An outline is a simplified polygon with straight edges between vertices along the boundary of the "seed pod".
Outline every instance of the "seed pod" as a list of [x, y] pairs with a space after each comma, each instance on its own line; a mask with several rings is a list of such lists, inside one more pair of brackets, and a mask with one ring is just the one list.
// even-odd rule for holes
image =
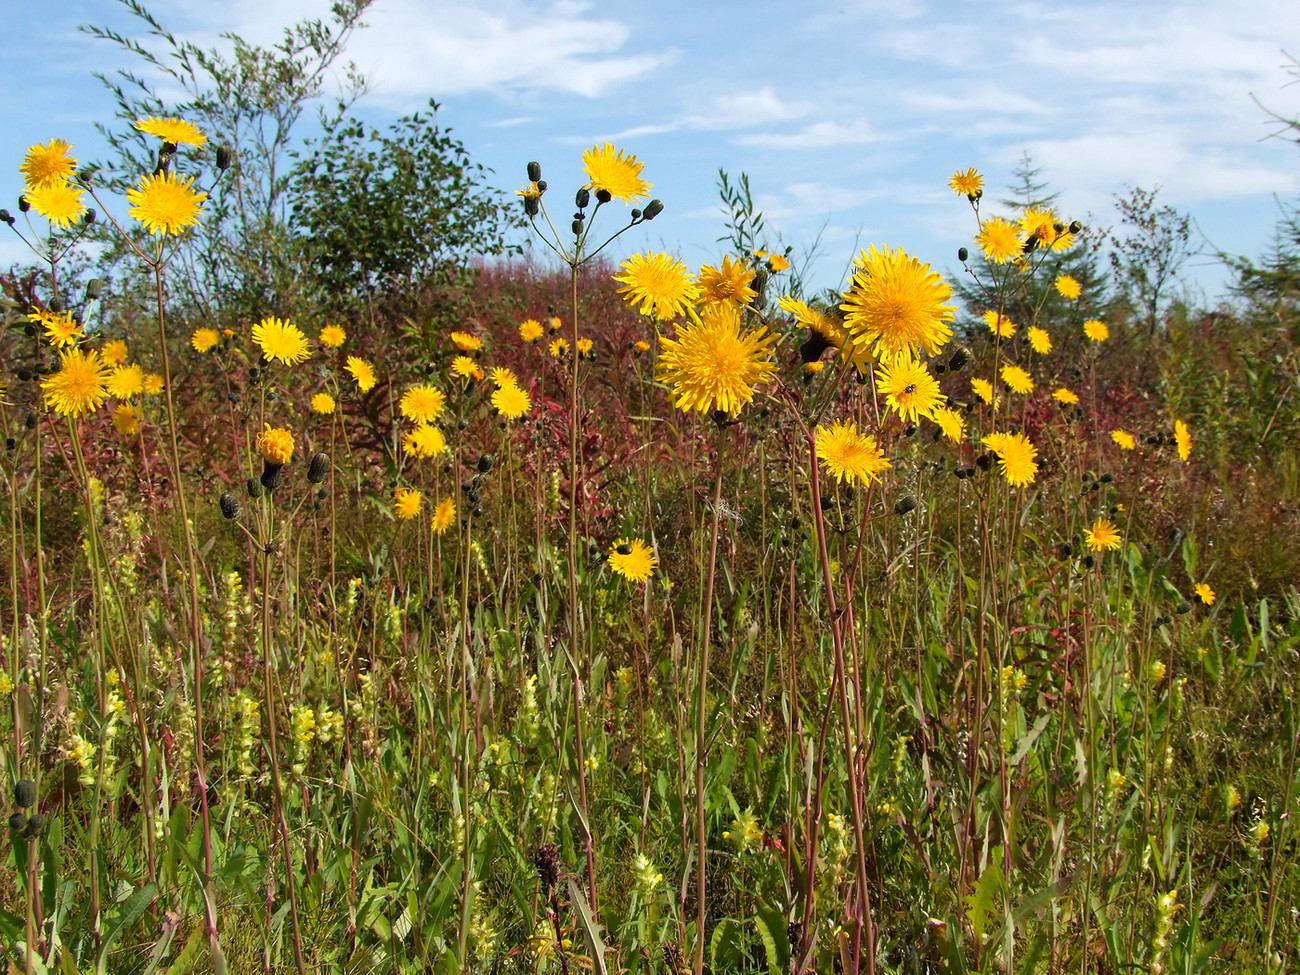
[[240, 504], [233, 494], [227, 492], [222, 494], [219, 500], [219, 506], [224, 517], [229, 520], [233, 520], [239, 517], [240, 511]]
[[310, 461], [307, 474], [307, 478], [310, 483], [319, 484], [324, 481], [329, 471], [330, 464], [328, 456], [322, 452], [313, 455]]
[[16, 782], [14, 788], [15, 803], [22, 809], [28, 808], [35, 804], [37, 796], [35, 784], [31, 780], [23, 779]]

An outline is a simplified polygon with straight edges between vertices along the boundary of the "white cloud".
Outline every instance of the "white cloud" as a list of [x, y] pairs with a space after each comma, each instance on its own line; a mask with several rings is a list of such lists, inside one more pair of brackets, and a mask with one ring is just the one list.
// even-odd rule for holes
[[880, 139], [865, 120], [859, 119], [849, 123], [830, 121], [813, 123], [795, 132], [758, 134], [742, 136], [734, 140], [740, 145], [774, 149], [807, 149], [869, 143]]
[[718, 95], [713, 98], [707, 111], [689, 115], [686, 124], [695, 129], [714, 130], [741, 128], [786, 121], [805, 116], [814, 108], [810, 103], [801, 101], [786, 101], [777, 94], [773, 86], [767, 85], [755, 91], [744, 91]]

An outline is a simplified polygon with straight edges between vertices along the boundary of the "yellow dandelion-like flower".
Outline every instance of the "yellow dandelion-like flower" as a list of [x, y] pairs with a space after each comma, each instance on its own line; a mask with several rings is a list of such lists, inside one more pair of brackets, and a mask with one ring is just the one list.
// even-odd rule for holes
[[113, 368], [108, 377], [106, 384], [109, 394], [112, 398], [120, 400], [130, 399], [144, 392], [145, 376], [142, 368], [136, 364], [118, 366]]
[[79, 417], [97, 410], [108, 397], [106, 367], [97, 351], [84, 352], [74, 349], [60, 353], [61, 367], [59, 371], [42, 380], [41, 384], [47, 406], [63, 416]]
[[1024, 242], [1018, 227], [1001, 217], [992, 217], [981, 222], [980, 229], [975, 238], [975, 242], [986, 259], [997, 264], [1004, 264], [1017, 258], [1023, 252]]
[[75, 174], [76, 160], [69, 155], [72, 145], [62, 139], [52, 139], [49, 143], [30, 146], [20, 167], [26, 189], [31, 190], [45, 186], [66, 184]]
[[342, 346], [347, 338], [346, 330], [342, 327], [336, 324], [328, 324], [322, 328], [319, 334], [319, 341], [323, 347], [331, 349], [336, 349]]
[[873, 245], [870, 250], [861, 252], [856, 260], [850, 286], [844, 297], [845, 326], [857, 346], [872, 348], [878, 354], [916, 353], [920, 350], [935, 356], [954, 334], [946, 323], [952, 319], [955, 307], [944, 303], [952, 294], [949, 285], [927, 265], [906, 254], [902, 249], [880, 251]]
[[662, 337], [657, 379], [669, 385], [675, 408], [685, 411], [697, 410], [704, 412], [716, 409], [735, 416], [753, 399], [756, 387], [770, 379], [777, 371], [772, 356], [772, 346], [777, 337], [764, 327], [748, 330], [742, 326], [739, 308], [733, 305], [711, 305], [700, 315], [691, 312], [691, 321], [677, 329], [677, 339]]
[[1085, 335], [1089, 340], [1099, 343], [1106, 341], [1109, 337], [1109, 329], [1102, 321], [1093, 319], [1083, 322], [1083, 330]]
[[1033, 391], [1034, 383], [1031, 375], [1023, 368], [1009, 364], [1001, 366], [1000, 372], [1001, 378], [1012, 391], [1018, 394], [1027, 394]]
[[663, 321], [685, 314], [686, 310], [699, 296], [698, 288], [690, 276], [684, 263], [664, 253], [635, 254], [619, 265], [623, 273], [614, 275], [613, 279], [624, 286], [617, 290], [631, 304], [638, 305], [640, 314]]
[[980, 400], [996, 409], [1000, 404], [995, 396], [994, 387], [990, 381], [980, 378], [972, 378], [970, 382], [971, 389]]
[[1057, 277], [1054, 284], [1055, 288], [1060, 295], [1068, 300], [1076, 300], [1081, 294], [1082, 290], [1082, 286], [1076, 279], [1069, 275], [1062, 274]]
[[633, 345], [634, 352], [638, 354], [643, 354], [649, 351], [651, 347], [650, 343], [643, 340], [637, 340]]
[[253, 341], [261, 348], [263, 356], [268, 360], [279, 361], [286, 365], [293, 365], [306, 360], [310, 357], [308, 341], [304, 333], [293, 323], [273, 317], [267, 317], [253, 327], [252, 332]]
[[814, 374], [824, 371], [825, 366], [825, 362], [820, 360], [807, 362], [803, 366], [805, 373]]
[[410, 520], [419, 515], [423, 508], [424, 498], [421, 492], [413, 490], [399, 488], [394, 493], [394, 509], [398, 518], [402, 520]]
[[835, 477], [837, 482], [858, 481], [865, 483], [878, 481], [881, 473], [892, 466], [873, 436], [861, 433], [854, 421], [838, 420], [828, 426], [817, 426], [815, 437], [817, 454], [821, 465]]
[[1073, 245], [1075, 238], [1064, 225], [1058, 222], [1053, 210], [1041, 208], [1029, 208], [1021, 216], [1020, 226], [1025, 238], [1025, 250], [1029, 251], [1038, 248], [1062, 251]]
[[1026, 486], [1033, 483], [1038, 471], [1036, 447], [1022, 434], [993, 433], [981, 439], [982, 444], [998, 456], [1000, 471], [1011, 486], [1018, 487]]
[[125, 341], [120, 339], [106, 341], [100, 350], [101, 357], [108, 366], [118, 366], [124, 363], [128, 357], [129, 353], [128, 347]]
[[930, 373], [925, 363], [908, 355], [903, 355], [881, 362], [876, 369], [876, 387], [878, 392], [885, 396], [887, 407], [897, 413], [901, 419], [907, 422], [914, 422], [921, 417], [931, 418], [937, 408], [943, 404], [946, 398], [939, 390], [939, 383]]
[[373, 367], [364, 359], [354, 356], [349, 356], [345, 363], [345, 368], [356, 382], [362, 393], [369, 392], [376, 384], [377, 380]]
[[548, 354], [554, 358], [561, 358], [568, 353], [569, 343], [563, 338], [556, 338], [549, 343], [548, 348]]
[[1114, 550], [1120, 548], [1122, 541], [1122, 537], [1116, 525], [1105, 518], [1098, 518], [1091, 527], [1084, 530], [1086, 544], [1092, 551]]
[[316, 394], [311, 398], [310, 405], [313, 412], [322, 415], [329, 415], [334, 413], [336, 408], [336, 401], [329, 393], [321, 392]]
[[553, 316], [548, 319], [547, 327], [552, 331], [558, 331], [562, 326], [562, 322], [559, 316]]
[[1217, 597], [1215, 591], [1206, 583], [1197, 583], [1194, 588], [1195, 593], [1202, 603], [1207, 606], [1213, 605]]
[[504, 385], [495, 390], [491, 396], [491, 403], [500, 415], [512, 420], [516, 420], [528, 414], [532, 408], [531, 400], [527, 392], [516, 385]]
[[257, 447], [266, 462], [273, 465], [282, 466], [289, 463], [292, 459], [295, 447], [293, 436], [286, 428], [272, 428], [267, 422], [262, 433], [258, 436]]
[[479, 350], [482, 346], [482, 340], [471, 333], [460, 331], [454, 331], [450, 333], [449, 337], [458, 350], [462, 352], [473, 352]]
[[797, 323], [824, 338], [827, 342], [836, 347], [841, 346], [846, 335], [839, 319], [828, 313], [786, 295], [777, 300], [778, 307], [792, 315]]
[[527, 319], [518, 325], [518, 333], [521, 340], [526, 343], [534, 343], [544, 335], [544, 329], [540, 322], [534, 319]]
[[168, 172], [140, 176], [137, 187], [126, 190], [127, 199], [132, 205], [128, 212], [131, 216], [140, 221], [150, 233], [176, 235], [198, 222], [202, 204], [208, 194], [195, 191], [192, 187], [194, 177], [183, 180]]
[[47, 219], [51, 225], [63, 228], [69, 227], [85, 213], [86, 209], [81, 189], [69, 182], [47, 184], [27, 190], [24, 194], [27, 201], [36, 212]]
[[652, 550], [642, 539], [622, 538], [611, 548], [608, 558], [608, 564], [611, 570], [629, 581], [641, 583], [649, 579], [658, 565], [658, 561]]
[[1000, 338], [1010, 338], [1014, 336], [1017, 327], [1009, 318], [994, 310], [984, 312], [982, 318], [992, 334]]
[[164, 388], [164, 380], [162, 376], [158, 374], [146, 374], [144, 381], [144, 388], [143, 390], [146, 395], [157, 395], [163, 392]]
[[1062, 387], [1055, 390], [1052, 394], [1052, 398], [1063, 405], [1071, 406], [1079, 404], [1079, 396], [1067, 388]]
[[1034, 352], [1043, 355], [1049, 354], [1052, 350], [1052, 344], [1050, 336], [1045, 329], [1035, 326], [1030, 326], [1027, 331], [1027, 335], [1030, 345]]
[[141, 131], [162, 139], [166, 142], [177, 146], [186, 145], [201, 147], [207, 143], [207, 137], [193, 124], [176, 117], [163, 118], [150, 117], [137, 120], [134, 126]]
[[626, 155], [608, 142], [601, 146], [594, 146], [582, 154], [583, 168], [590, 181], [585, 186], [596, 193], [598, 200], [618, 199], [629, 203], [646, 196], [652, 185], [641, 178], [643, 166], [634, 155]]
[[446, 398], [442, 391], [431, 385], [421, 384], [410, 388], [403, 393], [399, 405], [400, 411], [404, 417], [418, 424], [429, 424], [435, 422], [445, 408]]
[[198, 328], [191, 334], [191, 345], [196, 352], [205, 353], [214, 348], [220, 342], [220, 335], [214, 328]]
[[962, 443], [965, 435], [965, 416], [957, 410], [947, 407], [939, 407], [934, 410], [931, 418], [940, 428], [946, 438], [955, 443]]
[[775, 273], [779, 273], [789, 269], [791, 265], [787, 257], [781, 254], [769, 254], [766, 263], [770, 272]]
[[696, 279], [699, 292], [699, 301], [704, 304], [733, 302], [742, 305], [749, 305], [758, 294], [750, 285], [755, 275], [754, 271], [744, 262], [733, 261], [730, 256], [724, 256], [720, 267], [702, 266]]
[[491, 372], [491, 380], [498, 389], [507, 386], [519, 386], [519, 381], [517, 375], [510, 368], [500, 367], [494, 367]]
[[63, 312], [57, 313], [46, 310], [39, 310], [27, 315], [28, 320], [45, 328], [47, 341], [56, 348], [68, 348], [77, 344], [84, 336], [81, 326], [74, 318], [71, 312]]
[[130, 403], [120, 403], [113, 412], [112, 421], [115, 429], [124, 436], [133, 436], [139, 432], [139, 417], [136, 407]]
[[592, 339], [584, 337], [580, 337], [576, 343], [576, 348], [579, 355], [584, 358], [591, 358], [594, 353], [594, 343]]
[[1178, 455], [1181, 461], [1189, 461], [1192, 451], [1193, 443], [1190, 429], [1185, 422], [1180, 419], [1174, 421], [1174, 436]]
[[403, 448], [405, 452], [419, 459], [428, 459], [442, 454], [446, 448], [446, 441], [445, 436], [440, 428], [432, 424], [422, 424], [406, 434], [403, 439]]
[[1123, 450], [1134, 450], [1136, 446], [1135, 438], [1130, 434], [1122, 430], [1115, 430], [1111, 432], [1111, 440]]
[[956, 194], [963, 195], [973, 199], [978, 199], [983, 194], [983, 177], [975, 168], [970, 168], [954, 172], [948, 183], [949, 188]]
[[456, 512], [455, 500], [449, 497], [442, 499], [434, 509], [431, 520], [431, 528], [434, 533], [440, 535], [447, 531], [455, 522]]
[[478, 366], [474, 359], [465, 355], [458, 355], [452, 361], [450, 368], [453, 375], [463, 378], [473, 378], [478, 371]]

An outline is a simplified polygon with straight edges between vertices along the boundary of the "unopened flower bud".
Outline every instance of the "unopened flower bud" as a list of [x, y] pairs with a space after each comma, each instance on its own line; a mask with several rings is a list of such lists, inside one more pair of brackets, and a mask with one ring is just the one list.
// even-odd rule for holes
[[664, 210], [664, 205], [662, 201], [658, 199], [652, 199], [645, 207], [643, 213], [644, 220], [648, 221], [652, 220], [660, 214]]
[[578, 236], [582, 234], [584, 227], [584, 221], [576, 219], [572, 221], [571, 228], [574, 235]]
[[533, 196], [525, 196], [523, 199], [525, 214], [531, 217], [536, 216], [540, 213], [540, 204], [538, 198]]
[[960, 347], [954, 351], [948, 362], [948, 369], [955, 372], [961, 370], [970, 360], [971, 354], [967, 348]]
[[958, 249], [958, 258], [959, 262], [965, 264], [969, 257], [969, 249], [963, 246]]
[[598, 202], [602, 204], [611, 202], [612, 198], [612, 194], [608, 189], [598, 188], [595, 195]]
[[260, 482], [263, 487], [269, 490], [273, 490], [281, 486], [283, 478], [282, 474], [283, 466], [264, 459], [264, 467], [260, 478]]
[[249, 497], [254, 499], [260, 497], [262, 493], [262, 486], [259, 479], [255, 477], [249, 477], [246, 483], [246, 490]]
[[1076, 220], [1071, 222], [1068, 229], [1071, 234], [1077, 235], [1084, 229], [1084, 225], [1080, 221]]
[[32, 839], [40, 836], [46, 824], [47, 820], [46, 816], [40, 813], [36, 813], [28, 818], [27, 824], [22, 834], [24, 838]]
[[477, 463], [477, 469], [482, 473], [486, 473], [490, 471], [494, 464], [494, 457], [490, 454], [486, 453], [481, 455]]
[[29, 212], [31, 208], [30, 202], [25, 195], [19, 197], [18, 205], [20, 212], [25, 213]]
[[310, 483], [321, 484], [325, 479], [329, 470], [330, 464], [328, 456], [324, 453], [316, 453], [312, 457], [309, 463], [307, 478]]
[[527, 165], [527, 177], [530, 182], [538, 182], [541, 178], [541, 166], [539, 162], [531, 161]]
[[102, 279], [94, 278], [87, 282], [85, 295], [87, 300], [94, 300], [98, 298], [102, 291], [103, 285]]
[[15, 803], [22, 809], [28, 808], [35, 804], [36, 800], [36, 786], [31, 780], [23, 779], [15, 783], [14, 790]]
[[575, 205], [580, 209], [587, 207], [590, 202], [590, 192], [588, 188], [584, 187], [577, 190], [575, 197]]
[[225, 518], [229, 520], [233, 520], [239, 517], [240, 511], [240, 504], [233, 494], [226, 492], [220, 496], [219, 505], [222, 513]]
[[0, 220], [11, 226], [15, 223], [15, 219], [7, 209], [0, 209]]
[[88, 225], [95, 223], [97, 216], [97, 211], [93, 208], [88, 208], [83, 215], [83, 222]]
[[894, 506], [894, 512], [898, 515], [904, 515], [914, 510], [917, 506], [917, 502], [914, 496], [907, 495], [898, 500]]
[[235, 152], [229, 145], [223, 144], [216, 149], [216, 166], [219, 171], [223, 171], [229, 168], [233, 162]]
[[8, 819], [10, 829], [16, 832], [20, 832], [25, 829], [27, 822], [27, 818], [22, 812], [14, 812]]
[[536, 180], [535, 183], [539, 194], [545, 193], [548, 188], [548, 183], [544, 180]]

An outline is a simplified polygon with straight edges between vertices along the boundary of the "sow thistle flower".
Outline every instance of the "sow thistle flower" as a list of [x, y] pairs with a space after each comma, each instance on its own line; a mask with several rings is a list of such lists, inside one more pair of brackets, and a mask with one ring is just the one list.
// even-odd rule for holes
[[993, 335], [999, 338], [1010, 338], [1014, 336], [1017, 327], [1008, 317], [994, 310], [988, 310], [981, 317]]
[[461, 354], [455, 357], [452, 361], [450, 368], [453, 375], [463, 378], [470, 379], [481, 378], [482, 374], [475, 360], [469, 356]]
[[994, 387], [990, 381], [980, 378], [972, 378], [970, 381], [971, 390], [977, 397], [987, 405], [991, 406], [996, 410], [1000, 405], [998, 400], [995, 396]]
[[362, 394], [368, 392], [375, 386], [377, 380], [373, 367], [365, 360], [356, 356], [349, 356], [345, 363], [345, 368], [356, 382]]
[[928, 264], [923, 264], [900, 249], [879, 251], [873, 244], [868, 251], [860, 252], [855, 264], [850, 286], [844, 297], [845, 326], [858, 347], [870, 347], [878, 354], [916, 353], [920, 350], [935, 356], [954, 334], [946, 323], [953, 318], [955, 307], [944, 303], [952, 294], [950, 287]]
[[975, 242], [986, 259], [997, 264], [1003, 264], [1016, 258], [1023, 252], [1024, 242], [1017, 226], [1001, 217], [993, 217], [983, 221], [975, 238]]
[[316, 394], [311, 398], [310, 405], [313, 412], [322, 415], [329, 415], [334, 413], [336, 408], [336, 403], [333, 397], [329, 393], [322, 392]]
[[444, 533], [454, 524], [456, 515], [456, 507], [454, 499], [449, 497], [440, 501], [434, 510], [431, 519], [431, 528], [434, 533], [440, 535]]
[[1117, 446], [1124, 450], [1134, 450], [1136, 446], [1135, 438], [1130, 434], [1122, 430], [1115, 430], [1111, 432], [1111, 439]]
[[410, 388], [403, 393], [399, 405], [400, 411], [404, 417], [418, 424], [429, 424], [435, 422], [445, 408], [446, 398], [442, 392], [432, 385], [422, 384]]
[[470, 333], [459, 331], [454, 331], [450, 333], [449, 337], [458, 350], [462, 352], [473, 352], [479, 350], [482, 346], [482, 340], [478, 337]]
[[26, 189], [30, 191], [45, 186], [54, 186], [66, 184], [75, 174], [76, 160], [70, 156], [71, 144], [61, 139], [52, 139], [49, 143], [30, 146], [20, 167], [24, 180]]
[[395, 491], [394, 498], [394, 512], [400, 520], [409, 520], [418, 516], [423, 507], [424, 499], [422, 494], [418, 491], [400, 488]]
[[68, 228], [86, 212], [82, 190], [67, 182], [45, 184], [27, 191], [24, 195], [27, 201], [36, 212], [47, 219], [53, 227]]
[[1052, 344], [1050, 336], [1046, 330], [1036, 326], [1032, 326], [1027, 329], [1027, 336], [1031, 347], [1035, 353], [1042, 355], [1049, 354], [1052, 350]]
[[254, 342], [260, 347], [262, 354], [267, 360], [278, 361], [286, 365], [294, 365], [311, 357], [308, 342], [304, 333], [293, 323], [273, 317], [268, 317], [252, 327], [252, 335]]
[[886, 405], [905, 421], [914, 422], [920, 417], [931, 418], [935, 410], [943, 404], [946, 398], [939, 390], [939, 383], [930, 373], [924, 363], [907, 354], [883, 361], [876, 367], [876, 390], [886, 397]]
[[758, 294], [750, 285], [756, 273], [746, 263], [734, 261], [730, 256], [724, 256], [720, 267], [702, 266], [696, 279], [699, 291], [699, 299], [702, 304], [725, 303], [729, 302], [748, 306]]
[[742, 326], [739, 309], [732, 305], [714, 305], [704, 309], [700, 316], [691, 311], [691, 321], [677, 329], [677, 339], [660, 338], [661, 350], [657, 379], [670, 386], [675, 408], [686, 412], [718, 410], [735, 416], [754, 398], [756, 387], [772, 378], [776, 371], [771, 349], [778, 336], [768, 332], [765, 326], [749, 330]]
[[73, 349], [60, 354], [61, 369], [41, 382], [46, 405], [61, 415], [76, 418], [97, 410], [108, 397], [107, 384], [108, 376], [102, 359], [97, 351], [84, 352]]
[[1191, 433], [1187, 424], [1180, 419], [1174, 421], [1174, 435], [1178, 456], [1184, 462], [1190, 460], [1193, 444]]
[[336, 324], [329, 324], [322, 328], [319, 335], [319, 340], [322, 346], [329, 349], [336, 349], [342, 346], [346, 340], [347, 336], [345, 329]]
[[1053, 210], [1041, 208], [1029, 208], [1021, 215], [1020, 226], [1025, 238], [1024, 250], [1028, 252], [1036, 248], [1053, 250], [1058, 252], [1069, 249], [1075, 243], [1075, 237], [1064, 224], [1059, 223]]
[[1016, 488], [1033, 484], [1038, 471], [1036, 447], [1022, 434], [993, 433], [983, 438], [981, 443], [998, 456], [1000, 471], [1009, 484]]
[[214, 328], [198, 328], [191, 334], [191, 345], [196, 352], [205, 353], [214, 348], [220, 342], [220, 335]]
[[531, 400], [527, 392], [516, 385], [504, 385], [494, 391], [491, 397], [491, 403], [494, 409], [501, 415], [510, 420], [517, 420], [528, 414], [532, 408]]
[[1073, 276], [1062, 274], [1056, 278], [1054, 284], [1055, 288], [1060, 295], [1068, 300], [1075, 300], [1081, 296], [1082, 288], [1079, 282]]
[[1008, 364], [1001, 367], [1000, 372], [1001, 377], [1008, 387], [1015, 393], [1024, 395], [1032, 392], [1034, 385], [1032, 377], [1027, 371], [1018, 366]]
[[406, 434], [403, 439], [403, 448], [405, 452], [419, 459], [427, 459], [440, 455], [446, 448], [446, 441], [445, 436], [440, 428], [432, 424], [422, 424]]
[[1085, 542], [1088, 548], [1094, 551], [1114, 550], [1120, 547], [1122, 540], [1121, 534], [1115, 524], [1104, 518], [1098, 518], [1091, 527], [1084, 530]]
[[939, 427], [944, 436], [951, 441], [959, 444], [963, 442], [965, 433], [965, 417], [958, 411], [948, 407], [938, 407], [934, 411], [931, 418]]
[[612, 547], [608, 557], [608, 565], [615, 573], [632, 582], [643, 583], [649, 579], [658, 565], [658, 561], [650, 547], [641, 539], [622, 538]]
[[56, 348], [66, 348], [74, 346], [84, 335], [81, 326], [75, 320], [70, 312], [57, 313], [46, 310], [38, 310], [27, 315], [28, 320], [35, 324], [39, 324], [45, 329], [47, 341]]
[[115, 428], [122, 436], [132, 436], [139, 432], [139, 419], [136, 407], [130, 403], [120, 403], [113, 412], [112, 421]]
[[838, 420], [828, 426], [817, 426], [815, 436], [816, 450], [820, 463], [841, 483], [847, 479], [851, 483], [855, 481], [866, 483], [879, 481], [879, 474], [892, 466], [873, 436], [861, 433], [854, 421]]
[[598, 200], [602, 202], [617, 199], [630, 203], [647, 195], [652, 186], [640, 177], [644, 166], [634, 155], [626, 155], [608, 142], [601, 146], [594, 146], [583, 153], [582, 161], [584, 170], [589, 179], [586, 188], [595, 191]]
[[527, 319], [519, 324], [518, 329], [518, 333], [521, 340], [526, 343], [534, 343], [546, 333], [541, 323], [534, 319]]
[[146, 377], [141, 367], [137, 364], [117, 366], [110, 372], [106, 384], [109, 394], [112, 398], [120, 400], [127, 400], [141, 394], [144, 390]]
[[1055, 390], [1052, 394], [1052, 398], [1063, 405], [1077, 405], [1079, 402], [1079, 396], [1067, 388], [1062, 387]]
[[1204, 605], [1211, 606], [1215, 602], [1217, 595], [1213, 589], [1206, 583], [1197, 583], [1194, 588], [1195, 594]]
[[194, 177], [183, 180], [169, 172], [140, 176], [137, 187], [126, 190], [127, 199], [132, 205], [128, 212], [152, 234], [178, 235], [187, 227], [197, 224], [202, 204], [207, 198], [207, 194], [192, 189]]
[[102, 358], [108, 366], [118, 366], [123, 364], [130, 354], [125, 340], [116, 339], [105, 342], [100, 350]]
[[258, 435], [257, 446], [268, 466], [280, 467], [289, 463], [292, 459], [295, 446], [292, 434], [285, 428], [272, 428], [267, 422], [264, 426], [264, 431]]
[[952, 175], [948, 183], [949, 188], [956, 194], [966, 196], [973, 201], [978, 199], [983, 195], [983, 176], [975, 168], [969, 168], [965, 170], [959, 170]]
[[663, 321], [685, 314], [688, 307], [698, 299], [699, 292], [684, 263], [664, 253], [635, 254], [619, 265], [623, 273], [612, 278], [624, 286], [617, 290], [630, 303], [638, 306], [640, 314]]
[[207, 143], [207, 137], [193, 124], [176, 117], [161, 118], [157, 117], [141, 118], [135, 122], [136, 129], [159, 138], [166, 142], [177, 146], [186, 145], [201, 147]]
[[548, 355], [553, 358], [561, 358], [566, 355], [569, 349], [569, 343], [563, 338], [556, 338], [549, 343], [548, 348]]

